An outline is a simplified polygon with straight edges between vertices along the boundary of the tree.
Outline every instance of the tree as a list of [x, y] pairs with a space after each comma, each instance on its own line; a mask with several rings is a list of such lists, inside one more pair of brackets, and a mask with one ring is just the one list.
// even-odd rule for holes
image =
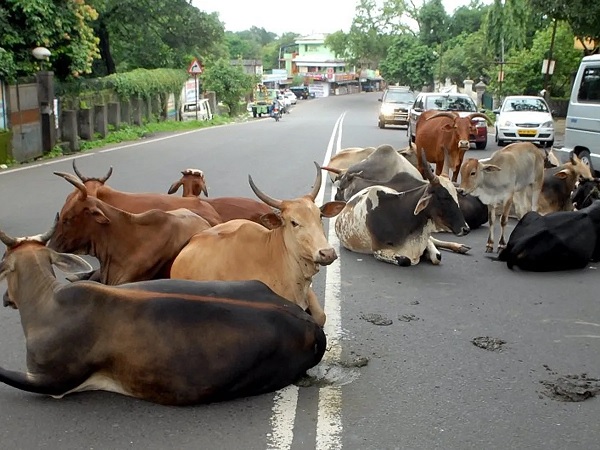
[[431, 49], [420, 42], [419, 39], [411, 35], [405, 34], [395, 37], [393, 42], [389, 49], [386, 58], [380, 63], [380, 69], [383, 76], [388, 82], [397, 82], [403, 85], [408, 85], [414, 90], [419, 90], [424, 86], [433, 84], [434, 65], [436, 58]]
[[417, 19], [419, 26], [419, 37], [422, 43], [427, 46], [434, 46], [440, 44], [449, 38], [449, 34], [448, 29], [449, 19], [441, 0], [426, 0], [418, 12]]
[[246, 74], [241, 66], [232, 66], [228, 59], [222, 58], [214, 61], [208, 60], [202, 77], [205, 89], [214, 91], [217, 98], [227, 105], [232, 116], [236, 115], [238, 112], [241, 98], [252, 90], [257, 81], [256, 76]]
[[495, 56], [499, 59], [508, 51], [514, 49], [518, 50], [524, 48], [527, 42], [528, 25], [531, 23], [530, 16], [526, 2], [530, 0], [505, 0], [504, 4], [502, 0], [494, 0], [493, 4], [490, 8], [484, 24], [487, 39], [493, 50]]
[[484, 21], [490, 7], [486, 5], [481, 4], [479, 0], [471, 0], [471, 3], [467, 6], [462, 6], [456, 9], [451, 17], [449, 18], [448, 27], [449, 37], [455, 37], [465, 33], [470, 34], [479, 31]]
[[477, 80], [481, 77], [486, 78], [490, 75], [490, 71], [494, 66], [494, 60], [487, 43], [485, 34], [483, 29], [470, 34], [464, 33], [448, 42], [448, 49], [444, 52], [440, 61], [440, 79], [449, 78], [454, 82], [460, 84], [466, 79]]
[[32, 49], [38, 46], [47, 47], [52, 53], [49, 63], [57, 78], [64, 79], [91, 72], [93, 60], [98, 57], [98, 43], [90, 25], [97, 17], [96, 10], [83, 0], [57, 0], [50, 2], [43, 0], [5, 0], [0, 7], [0, 78], [11, 80], [19, 76], [31, 75], [41, 67], [31, 54]]

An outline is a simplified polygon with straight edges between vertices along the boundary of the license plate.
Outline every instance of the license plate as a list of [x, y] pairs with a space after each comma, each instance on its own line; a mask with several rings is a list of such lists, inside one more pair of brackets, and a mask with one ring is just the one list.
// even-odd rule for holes
[[537, 130], [533, 129], [519, 129], [518, 131], [519, 135], [524, 136], [535, 136], [537, 132]]

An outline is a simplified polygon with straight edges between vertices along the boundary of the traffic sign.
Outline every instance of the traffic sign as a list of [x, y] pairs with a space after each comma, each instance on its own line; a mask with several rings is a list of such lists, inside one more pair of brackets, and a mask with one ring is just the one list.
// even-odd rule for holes
[[188, 69], [188, 73], [194, 75], [200, 74], [204, 71], [203, 70], [201, 65], [197, 59], [194, 59]]

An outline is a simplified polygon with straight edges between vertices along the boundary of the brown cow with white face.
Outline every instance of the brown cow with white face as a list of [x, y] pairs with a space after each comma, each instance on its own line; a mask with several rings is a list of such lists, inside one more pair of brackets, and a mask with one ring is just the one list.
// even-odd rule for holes
[[93, 196], [88, 195], [87, 189], [81, 181], [71, 174], [55, 172], [77, 188], [79, 193], [69, 204], [71, 208], [63, 208], [49, 246], [58, 252], [84, 254], [96, 257], [101, 265], [98, 273], [92, 279], [111, 285], [161, 278], [168, 278], [172, 261], [193, 235], [210, 227], [209, 223], [201, 217], [186, 209], [171, 211], [150, 210], [144, 213], [134, 214], [118, 209]]
[[331, 264], [337, 257], [335, 250], [326, 240], [320, 217], [335, 217], [343, 208], [346, 203], [338, 201], [329, 202], [319, 208], [314, 202], [321, 185], [322, 177], [319, 165], [315, 163], [317, 170], [317, 177], [311, 192], [303, 197], [290, 200], [279, 200], [268, 196], [258, 189], [249, 176], [250, 186], [260, 200], [279, 211], [262, 216], [269, 229], [247, 220], [233, 220], [219, 225], [195, 235], [174, 260], [171, 271], [171, 278], [195, 280], [235, 280], [256, 279], [262, 281], [277, 293], [310, 313], [321, 326], [325, 323], [325, 314], [311, 286], [312, 277], [319, 271], [319, 266]]
[[[473, 113], [463, 118], [457, 112], [428, 110], [420, 115], [416, 125], [415, 143], [418, 153], [424, 152], [428, 162], [436, 164], [436, 174], [440, 176], [444, 163], [444, 148], [448, 149], [450, 157], [450, 164], [449, 168], [452, 172], [452, 181], [456, 183], [465, 152], [470, 148], [470, 136], [476, 133], [472, 121], [476, 118], [483, 118], [491, 124], [490, 118], [481, 113]], [[422, 158], [418, 157], [419, 169], [424, 176], [426, 168], [420, 163]]]
[[181, 172], [182, 177], [171, 185], [168, 191], [168, 194], [175, 194], [179, 188], [183, 186], [183, 197], [198, 197], [202, 192], [207, 198], [209, 196], [203, 171], [198, 169], [189, 168]]

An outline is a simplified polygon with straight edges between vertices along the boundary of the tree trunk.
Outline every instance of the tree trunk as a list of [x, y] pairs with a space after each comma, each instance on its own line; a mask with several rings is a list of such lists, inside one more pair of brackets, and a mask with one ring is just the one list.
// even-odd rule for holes
[[116, 67], [110, 49], [109, 32], [105, 23], [102, 19], [99, 24], [98, 34], [99, 40], [99, 48], [101, 57], [105, 64], [106, 68], [106, 74], [108, 75], [116, 73]]

